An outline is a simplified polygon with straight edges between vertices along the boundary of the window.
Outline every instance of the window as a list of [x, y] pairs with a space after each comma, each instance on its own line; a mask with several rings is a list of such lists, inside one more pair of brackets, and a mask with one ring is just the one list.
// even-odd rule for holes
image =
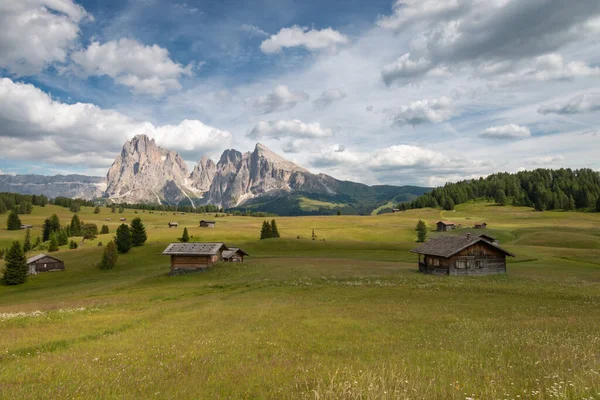
[[457, 261], [456, 264], [456, 268], [461, 269], [466, 269], [467, 267], [467, 262], [463, 260], [464, 261]]

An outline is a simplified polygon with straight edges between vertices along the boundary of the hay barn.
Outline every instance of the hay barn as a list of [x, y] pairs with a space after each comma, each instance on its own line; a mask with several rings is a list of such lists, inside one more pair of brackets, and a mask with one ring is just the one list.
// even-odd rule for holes
[[246, 252], [239, 248], [232, 247], [228, 250], [223, 252], [223, 260], [226, 262], [243, 262], [245, 256], [249, 256]]
[[162, 255], [167, 255], [171, 257], [171, 274], [179, 274], [200, 271], [210, 267], [223, 260], [223, 252], [230, 249], [223, 243], [218, 242], [216, 243], [172, 243], [163, 251]]
[[212, 221], [202, 220], [200, 222], [200, 227], [204, 227], [213, 228], [216, 226], [216, 221]]
[[31, 276], [42, 272], [46, 272], [64, 270], [65, 266], [63, 261], [51, 256], [44, 254], [39, 254], [28, 259], [27, 262], [28, 268], [28, 272]]

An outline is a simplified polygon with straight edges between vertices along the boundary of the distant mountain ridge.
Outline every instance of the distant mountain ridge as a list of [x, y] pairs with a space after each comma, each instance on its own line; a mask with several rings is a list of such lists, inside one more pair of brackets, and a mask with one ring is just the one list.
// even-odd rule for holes
[[323, 209], [343, 209], [345, 213], [366, 213], [390, 201], [400, 198], [404, 201], [412, 200], [430, 189], [421, 187], [371, 186], [352, 182], [340, 181], [325, 174], [315, 174], [275, 153], [262, 144], [257, 143], [253, 151], [242, 153], [234, 149], [225, 150], [217, 163], [203, 156], [190, 172], [185, 162], [178, 153], [159, 147], [154, 140], [145, 135], [138, 135], [125, 143], [108, 171], [106, 179], [72, 175], [71, 186], [67, 188], [65, 177], [37, 177], [12, 179], [22, 184], [13, 183], [2, 186], [4, 176], [0, 176], [0, 190], [22, 192], [42, 194], [52, 197], [57, 195], [90, 199], [102, 197], [116, 202], [173, 204], [198, 206], [210, 204], [226, 208], [248, 208], [259, 211], [276, 212], [283, 215], [313, 213]]
[[106, 187], [104, 178], [74, 174], [49, 176], [31, 174], [15, 175], [6, 175], [0, 175], [0, 192], [12, 192], [24, 194], [37, 194], [55, 198], [59, 196], [73, 198], [93, 199], [102, 196]]

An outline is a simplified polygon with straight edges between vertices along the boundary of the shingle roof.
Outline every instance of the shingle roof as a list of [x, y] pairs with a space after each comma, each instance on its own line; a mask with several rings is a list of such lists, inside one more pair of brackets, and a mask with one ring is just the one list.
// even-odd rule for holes
[[28, 259], [26, 263], [29, 264], [34, 263], [39, 260], [46, 257], [53, 259], [57, 261], [62, 262], [62, 261], [56, 258], [43, 253], [32, 257]]
[[228, 248], [225, 244], [221, 242], [215, 243], [172, 243], [163, 251], [162, 255], [213, 255], [217, 254], [221, 250], [228, 250]]
[[412, 252], [420, 254], [439, 256], [448, 258], [478, 242], [482, 242], [501, 251], [507, 255], [515, 257], [513, 254], [493, 243], [489, 241], [489, 236], [486, 238], [480, 236], [470, 235], [462, 235], [460, 236], [442, 236], [434, 238], [410, 251]]
[[239, 248], [234, 247], [230, 247], [228, 251], [224, 251], [223, 254], [223, 258], [229, 258], [233, 256], [234, 254], [238, 252], [245, 256], [249, 256], [248, 253], [247, 253]]

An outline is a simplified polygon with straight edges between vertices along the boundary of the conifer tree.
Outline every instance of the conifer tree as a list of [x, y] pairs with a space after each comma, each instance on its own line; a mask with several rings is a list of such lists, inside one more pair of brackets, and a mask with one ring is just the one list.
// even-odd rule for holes
[[13, 210], [14, 211], [10, 211], [10, 212], [7, 219], [7, 229], [10, 230], [17, 230], [21, 229], [21, 223], [20, 218], [19, 218], [17, 213]]
[[3, 283], [7, 285], [18, 285], [26, 282], [28, 275], [28, 269], [25, 256], [22, 251], [19, 241], [14, 241], [10, 249], [5, 253], [5, 267], [3, 279]]
[[42, 242], [40, 236], [37, 236], [35, 241], [32, 247], [32, 249], [34, 249], [38, 247]]
[[133, 219], [131, 223], [131, 230], [132, 242], [133, 246], [141, 246], [146, 242], [147, 238], [147, 234], [144, 226], [141, 219], [139, 217]]
[[23, 252], [25, 253], [29, 252], [32, 248], [31, 240], [31, 236], [30, 229], [28, 229], [27, 228], [23, 246]]
[[113, 203], [111, 206], [111, 213], [115, 213], [116, 211], [116, 207]]
[[181, 242], [185, 243], [189, 242], [189, 236], [187, 228], [185, 227], [183, 231], [182, 237], [180, 238]]
[[424, 221], [420, 219], [416, 226], [415, 230], [417, 231], [417, 242], [421, 243], [425, 242], [427, 235], [427, 227]]
[[124, 208], [123, 205], [120, 205], [119, 208], [119, 213], [123, 213], [124, 212]]
[[596, 203], [596, 209], [595, 207], [596, 212], [600, 212], [600, 196], [599, 196]]
[[130, 232], [129, 226], [125, 224], [121, 224], [117, 229], [115, 238], [115, 242], [117, 249], [119, 253], [127, 253], [131, 249], [132, 245], [131, 230]]
[[112, 269], [116, 264], [118, 257], [118, 251], [117, 246], [114, 241], [110, 241], [104, 249], [102, 258], [99, 264], [99, 268], [105, 270]]
[[48, 252], [55, 252], [59, 250], [58, 240], [57, 237], [57, 233], [54, 233], [50, 236], [48, 248]]
[[73, 240], [71, 240], [69, 244], [69, 249], [77, 249], [78, 247], [77, 243]]
[[59, 246], [67, 245], [69, 241], [69, 238], [65, 229], [62, 229], [57, 233], [56, 234]]
[[103, 225], [101, 229], [100, 234], [108, 234], [109, 232], [109, 227], [107, 225]]
[[275, 220], [274, 218], [271, 222], [271, 237], [274, 238], [279, 238], [280, 236], [277, 225]]
[[0, 214], [3, 214], [7, 212], [7, 207], [2, 198], [0, 198]]
[[44, 242], [50, 239], [51, 234], [60, 230], [60, 221], [57, 215], [53, 213], [53, 215], [45, 220], [43, 228], [43, 235], [42, 239]]
[[261, 237], [260, 235], [261, 240], [270, 238], [274, 237], [272, 235], [272, 228], [271, 224], [268, 223], [268, 221], [263, 221], [263, 223], [261, 231]]
[[96, 206], [94, 210], [95, 215], [96, 214], [100, 214], [101, 211], [99, 206]]
[[80, 236], [82, 235], [81, 228], [81, 222], [77, 214], [74, 214], [72, 218], [70, 226], [70, 230], [71, 236]]

